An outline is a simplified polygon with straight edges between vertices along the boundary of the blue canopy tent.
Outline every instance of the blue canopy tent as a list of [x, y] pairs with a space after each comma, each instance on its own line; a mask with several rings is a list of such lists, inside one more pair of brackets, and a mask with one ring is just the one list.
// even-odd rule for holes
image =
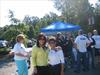
[[54, 32], [67, 31], [79, 30], [80, 28], [80, 26], [67, 23], [61, 22], [53, 22], [52, 24], [44, 28], [41, 28], [41, 32]]

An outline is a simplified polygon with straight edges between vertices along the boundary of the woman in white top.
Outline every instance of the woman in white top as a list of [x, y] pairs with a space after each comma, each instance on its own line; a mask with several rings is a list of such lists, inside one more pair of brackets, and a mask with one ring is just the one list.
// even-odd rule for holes
[[49, 62], [48, 60], [49, 65], [49, 69], [50, 75], [64, 75], [64, 57], [63, 52], [61, 48], [62, 47], [56, 47], [56, 39], [53, 37], [49, 39], [49, 43], [50, 49], [48, 56], [48, 58]]
[[28, 53], [27, 55], [26, 49], [23, 43], [24, 43], [25, 36], [23, 34], [19, 34], [16, 39], [16, 44], [15, 44], [13, 49], [14, 55], [14, 59], [18, 69], [18, 75], [28, 75], [28, 70], [27, 63], [27, 59]]

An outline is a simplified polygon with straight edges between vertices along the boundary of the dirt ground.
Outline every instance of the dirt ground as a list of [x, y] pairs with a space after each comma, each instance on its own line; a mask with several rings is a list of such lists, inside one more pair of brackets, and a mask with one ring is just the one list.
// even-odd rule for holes
[[[14, 62], [14, 61], [6, 59], [2, 60], [0, 60], [0, 75], [17, 75], [16, 68], [17, 70], [16, 65]], [[83, 72], [83, 71], [77, 75], [100, 75], [100, 63], [98, 64], [96, 69], [90, 69], [90, 71], [88, 72]], [[66, 75], [76, 75], [78, 74], [74, 73], [72, 69], [66, 69], [65, 74]], [[29, 69], [29, 75], [32, 75], [32, 69], [33, 68]]]
[[[1, 59], [0, 57], [0, 75], [17, 75], [16, 69], [17, 71], [16, 65], [13, 59], [11, 59], [4, 57], [6, 58]], [[32, 75], [32, 68], [30, 68], [29, 71], [29, 75]]]
[[14, 75], [12, 74], [16, 73], [16, 67], [14, 62], [10, 62], [6, 63], [2, 63], [2, 65], [0, 65], [0, 75]]

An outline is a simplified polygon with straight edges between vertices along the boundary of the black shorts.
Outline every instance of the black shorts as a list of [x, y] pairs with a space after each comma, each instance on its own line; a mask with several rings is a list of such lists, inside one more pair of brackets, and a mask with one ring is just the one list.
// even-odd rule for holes
[[59, 64], [55, 65], [51, 66], [53, 65], [49, 65], [49, 75], [60, 75], [61, 73], [61, 64]]

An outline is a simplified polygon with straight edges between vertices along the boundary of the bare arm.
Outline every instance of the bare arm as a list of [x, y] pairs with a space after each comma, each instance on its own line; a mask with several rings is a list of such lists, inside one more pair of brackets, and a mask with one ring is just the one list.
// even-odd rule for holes
[[25, 54], [19, 53], [15, 53], [15, 55], [22, 56], [23, 57], [27, 57], [28, 56], [26, 52]]
[[73, 45], [76, 50], [77, 48], [77, 44], [75, 42], [74, 45]]
[[61, 64], [61, 75], [64, 75], [64, 64]]

